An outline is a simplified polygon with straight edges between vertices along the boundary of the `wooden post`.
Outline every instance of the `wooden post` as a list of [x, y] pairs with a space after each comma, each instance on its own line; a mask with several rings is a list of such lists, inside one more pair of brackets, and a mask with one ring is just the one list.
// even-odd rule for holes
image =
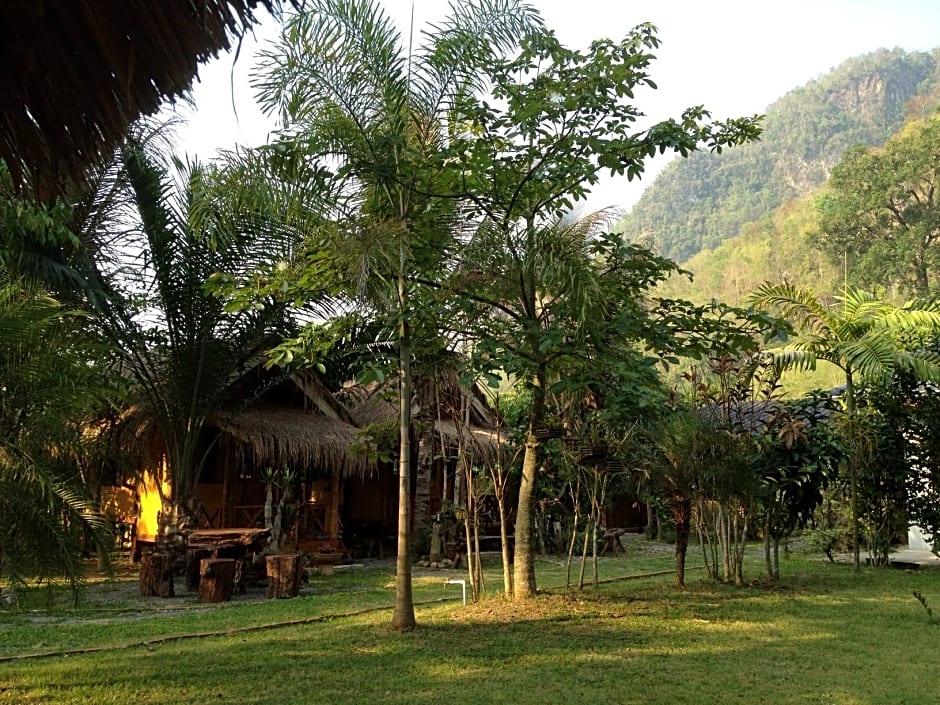
[[432, 525], [432, 534], [429, 553], [429, 562], [438, 562], [441, 558], [443, 551], [443, 543], [441, 531], [442, 525], [436, 516]]
[[335, 467], [331, 475], [329, 514], [327, 520], [328, 537], [331, 539], [340, 539], [340, 508], [342, 488], [341, 482], [340, 471]]
[[224, 528], [229, 527], [232, 520], [230, 507], [231, 503], [232, 479], [233, 468], [235, 464], [230, 456], [230, 451], [226, 450], [223, 459], [223, 480], [221, 504], [219, 512], [219, 528]]
[[267, 592], [267, 598], [290, 598], [298, 596], [303, 575], [303, 569], [302, 554], [274, 554], [266, 556]]
[[220, 602], [229, 601], [233, 595], [236, 566], [236, 559], [210, 558], [200, 560], [199, 598], [200, 602]]
[[172, 570], [172, 557], [169, 553], [153, 552], [141, 555], [141, 565], [139, 581], [139, 590], [142, 597], [156, 596], [166, 598], [174, 596], [174, 590]]

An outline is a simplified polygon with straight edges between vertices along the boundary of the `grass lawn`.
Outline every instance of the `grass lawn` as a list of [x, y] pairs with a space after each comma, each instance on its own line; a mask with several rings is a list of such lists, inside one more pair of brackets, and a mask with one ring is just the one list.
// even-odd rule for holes
[[[580, 594], [554, 590], [521, 607], [494, 597], [464, 608], [459, 602], [459, 586], [444, 586], [446, 577], [464, 577], [460, 571], [416, 572], [415, 585], [419, 629], [402, 635], [389, 630], [393, 570], [387, 563], [316, 579], [295, 600], [267, 601], [254, 595], [220, 606], [202, 606], [189, 595], [168, 600], [137, 598], [131, 574], [90, 586], [87, 602], [75, 610], [59, 600], [38, 610], [44, 591], [21, 595], [19, 608], [0, 610], [0, 658], [97, 646], [117, 647], [93, 653], [0, 661], [0, 704], [129, 704], [224, 703], [228, 704], [387, 703], [573, 703], [633, 704], [808, 703], [851, 705], [928, 705], [940, 701], [940, 672], [935, 668], [940, 632], [911, 594], [915, 589], [940, 608], [940, 571], [865, 568], [857, 576], [847, 564], [830, 564], [816, 557], [796, 556], [782, 563], [783, 579], [774, 587], [759, 580], [762, 565], [756, 555], [744, 568], [754, 583], [745, 587], [716, 585], [693, 569], [686, 591], [676, 590], [669, 575], [612, 581]], [[667, 548], [634, 540], [625, 556], [602, 558], [602, 579], [668, 569], [672, 558]], [[564, 585], [564, 569], [555, 561], [538, 564], [540, 586]], [[230, 633], [140, 645], [145, 640], [226, 630]], [[230, 631], [304, 619], [307, 623], [245, 631]], [[496, 570], [488, 578], [490, 588], [499, 587]]]

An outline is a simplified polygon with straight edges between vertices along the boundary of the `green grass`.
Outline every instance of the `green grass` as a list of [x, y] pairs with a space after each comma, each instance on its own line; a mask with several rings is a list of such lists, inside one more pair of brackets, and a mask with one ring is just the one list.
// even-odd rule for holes
[[[911, 593], [916, 589], [937, 607], [940, 603], [940, 572], [866, 569], [856, 576], [850, 567], [800, 555], [782, 564], [784, 577], [776, 587], [759, 580], [761, 565], [756, 555], [745, 567], [754, 583], [742, 588], [706, 582], [702, 571], [691, 571], [687, 590], [676, 590], [669, 575], [610, 582], [582, 594], [551, 593], [521, 607], [495, 597], [465, 608], [456, 600], [460, 587], [442, 585], [445, 577], [463, 577], [462, 572], [417, 573], [415, 583], [419, 629], [404, 636], [389, 630], [390, 609], [351, 615], [365, 608], [391, 605], [393, 591], [389, 566], [316, 578], [301, 598], [283, 601], [245, 600], [215, 607], [200, 606], [189, 596], [160, 601], [142, 600], [113, 582], [91, 587], [87, 604], [76, 611], [60, 605], [36, 611], [26, 603], [39, 596], [23, 596], [19, 610], [0, 611], [0, 657], [66, 648], [124, 644], [158, 637], [325, 617], [321, 622], [77, 655], [0, 662], [0, 703], [138, 703], [304, 704], [309, 703], [540, 703], [721, 703], [828, 703], [842, 705], [925, 705], [936, 701], [940, 678], [933, 666], [940, 632]], [[670, 552], [633, 543], [626, 556], [602, 560], [602, 579], [670, 568]], [[540, 585], [564, 585], [564, 568], [553, 561], [538, 564]], [[498, 586], [498, 572], [488, 575], [490, 588]]]

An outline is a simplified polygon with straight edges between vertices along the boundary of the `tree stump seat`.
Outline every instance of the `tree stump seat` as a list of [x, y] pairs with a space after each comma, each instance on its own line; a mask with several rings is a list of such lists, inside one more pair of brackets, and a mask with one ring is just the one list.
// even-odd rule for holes
[[267, 594], [268, 599], [284, 599], [298, 596], [300, 588], [304, 575], [303, 554], [299, 553], [273, 554], [266, 556]]
[[603, 535], [604, 543], [599, 555], [603, 555], [609, 550], [615, 555], [619, 552], [626, 552], [625, 548], [622, 543], [620, 537], [629, 532], [625, 529], [621, 528], [612, 528], [604, 531]]
[[141, 596], [148, 597], [154, 596], [163, 598], [174, 597], [173, 571], [173, 557], [170, 553], [156, 552], [142, 554], [139, 581], [139, 589]]
[[270, 536], [270, 530], [253, 527], [213, 529], [191, 531], [187, 539], [187, 590], [201, 592], [202, 562], [207, 559], [228, 559], [236, 561], [234, 590], [239, 594], [245, 594], [245, 571], [252, 561], [266, 546]]
[[237, 560], [229, 558], [208, 558], [200, 560], [199, 581], [198, 592], [200, 601], [213, 603], [229, 601], [234, 593]]

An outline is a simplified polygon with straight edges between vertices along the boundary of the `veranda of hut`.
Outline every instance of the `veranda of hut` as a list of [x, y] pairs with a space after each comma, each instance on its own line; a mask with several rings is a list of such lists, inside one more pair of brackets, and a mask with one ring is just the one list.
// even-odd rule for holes
[[[302, 550], [315, 551], [326, 545], [342, 549], [345, 482], [378, 472], [377, 466], [356, 450], [359, 429], [351, 422], [351, 417], [312, 373], [268, 370], [259, 364], [234, 383], [227, 396], [233, 401], [207, 417], [198, 452], [206, 456], [195, 493], [195, 529], [250, 527], [263, 527], [268, 474], [286, 469], [293, 475], [289, 507], [295, 515], [286, 540]], [[136, 495], [135, 551], [158, 539], [158, 514], [163, 503], [156, 483], [161, 481], [168, 492], [165, 450], [158, 429], [141, 405], [126, 412], [118, 440], [131, 457], [128, 484]], [[282, 481], [272, 485], [273, 504], [278, 504], [284, 490]], [[127, 491], [106, 487], [102, 497], [116, 496]]]

